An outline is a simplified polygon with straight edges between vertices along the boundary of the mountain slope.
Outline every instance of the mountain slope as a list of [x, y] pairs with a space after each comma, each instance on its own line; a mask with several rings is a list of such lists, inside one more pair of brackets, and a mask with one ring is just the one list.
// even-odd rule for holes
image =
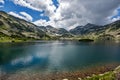
[[40, 28], [33, 24], [24, 20], [17, 18], [7, 14], [8, 13], [6, 13], [2, 11], [0, 11], [0, 32], [1, 36], [0, 34], [1, 37], [3, 34], [3, 38], [5, 36], [13, 38], [27, 38], [40, 39], [46, 36], [47, 36], [45, 32], [43, 32]]
[[88, 24], [84, 26], [79, 26], [69, 31], [73, 34], [76, 35], [80, 35], [81, 38], [87, 38], [101, 40], [116, 40], [120, 41], [120, 20], [116, 21], [112, 23], [102, 26], [92, 25], [94, 24]]
[[101, 26], [96, 25], [88, 23], [89, 24], [87, 24], [84, 26], [78, 26], [75, 28], [70, 30], [70, 34], [71, 33], [75, 35], [81, 35], [89, 33], [94, 31], [101, 27]]
[[7, 40], [8, 38], [8, 40], [25, 39], [48, 39], [52, 38], [50, 39], [71, 38], [71, 36], [74, 40], [74, 36], [78, 38], [86, 38], [102, 40], [114, 40], [112, 39], [119, 40], [120, 42], [120, 20], [113, 22], [113, 23], [102, 26], [100, 26], [93, 24], [88, 23], [87, 25], [83, 26], [79, 26], [69, 31], [65, 30], [67, 29], [61, 28], [55, 28], [49, 25], [47, 26], [37, 26], [31, 23], [26, 21], [12, 16], [2, 11], [0, 11], [0, 41]]
[[69, 31], [65, 30], [67, 29], [61, 28], [55, 28], [49, 25], [47, 26], [43, 27], [45, 26], [40, 26], [39, 28], [48, 34], [52, 36], [61, 36], [65, 34], [70, 34]]

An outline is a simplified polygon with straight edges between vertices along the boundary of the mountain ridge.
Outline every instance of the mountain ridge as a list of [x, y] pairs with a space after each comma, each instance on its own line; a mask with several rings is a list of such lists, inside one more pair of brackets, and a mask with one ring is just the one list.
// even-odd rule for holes
[[0, 33], [1, 39], [5, 40], [3, 39], [5, 38], [12, 39], [16, 39], [14, 38], [18, 39], [19, 38], [20, 39], [25, 38], [28, 39], [26, 38], [33, 39], [41, 39], [45, 37], [48, 37], [45, 32], [44, 32], [35, 25], [22, 19], [17, 18], [6, 13], [2, 11], [0, 11]]
[[102, 26], [94, 24], [89, 23], [83, 26], [78, 26], [73, 29], [69, 30], [69, 31], [63, 28], [56, 28], [50, 25], [46, 26], [38, 26], [30, 22], [26, 21], [22, 19], [20, 19], [11, 15], [10, 15], [3, 11], [0, 11], [0, 34], [1, 38], [0, 40], [4, 38], [4, 36], [11, 38], [9, 39], [20, 38], [27, 38], [31, 39], [29, 38], [36, 39], [50, 39], [52, 37], [57, 37], [57, 39], [64, 38], [73, 38], [77, 36], [77, 38], [92, 38], [94, 39], [99, 38], [97, 39], [101, 38], [105, 38], [105, 36], [109, 37], [111, 35], [118, 39], [120, 39], [119, 34], [120, 36], [120, 20], [116, 21], [106, 25]]

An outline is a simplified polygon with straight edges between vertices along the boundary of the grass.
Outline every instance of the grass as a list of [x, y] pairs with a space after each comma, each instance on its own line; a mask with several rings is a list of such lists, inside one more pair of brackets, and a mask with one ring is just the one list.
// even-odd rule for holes
[[87, 77], [82, 80], [116, 80], [116, 77], [114, 72], [112, 71], [109, 72], [105, 72], [107, 73], [96, 75], [91, 76], [93, 77]]
[[15, 38], [7, 36], [2, 37], [4, 36], [0, 36], [0, 43], [5, 42], [25, 42], [38, 40], [52, 40], [46, 37], [44, 37], [40, 39], [28, 38], [27, 37], [23, 38]]
[[95, 75], [94, 75], [90, 77], [89, 76], [81, 80], [117, 80], [117, 78], [116, 74], [120, 73], [120, 66], [117, 67], [117, 69], [116, 67], [114, 71], [110, 71], [103, 74]]
[[2, 37], [4, 36], [0, 36], [0, 42], [20, 42], [31, 41], [33, 39], [21, 38], [13, 38], [6, 36]]

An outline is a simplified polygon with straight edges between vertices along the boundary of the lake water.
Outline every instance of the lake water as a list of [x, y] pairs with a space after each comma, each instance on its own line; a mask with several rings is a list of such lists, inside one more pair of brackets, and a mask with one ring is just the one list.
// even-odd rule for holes
[[65, 71], [73, 71], [82, 69], [86, 67], [97, 65], [105, 64], [110, 63], [120, 63], [120, 44], [116, 43], [87, 43], [68, 41], [40, 41], [36, 42], [20, 43], [1, 43], [0, 46], [0, 70], [6, 72], [26, 71], [28, 70], [29, 71], [48, 72]]

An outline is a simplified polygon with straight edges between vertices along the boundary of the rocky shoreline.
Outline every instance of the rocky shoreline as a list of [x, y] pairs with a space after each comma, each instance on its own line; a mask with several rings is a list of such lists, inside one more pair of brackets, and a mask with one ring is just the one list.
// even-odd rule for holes
[[[97, 67], [92, 68], [84, 70], [77, 71], [71, 72], [64, 72], [60, 73], [62, 72], [50, 73], [31, 73], [21, 72], [17, 72], [9, 74], [3, 73], [0, 75], [0, 79], [3, 80], [92, 80], [90, 79], [86, 79], [91, 77], [89, 76], [94, 76], [99, 74], [100, 75], [105, 75], [102, 73], [108, 74], [105, 72], [114, 72], [114, 69], [118, 70], [120, 68], [116, 69], [116, 66], [117, 68], [118, 64], [110, 64], [108, 65], [100, 66], [99, 68]], [[116, 77], [119, 78], [120, 73], [116, 73]]]

